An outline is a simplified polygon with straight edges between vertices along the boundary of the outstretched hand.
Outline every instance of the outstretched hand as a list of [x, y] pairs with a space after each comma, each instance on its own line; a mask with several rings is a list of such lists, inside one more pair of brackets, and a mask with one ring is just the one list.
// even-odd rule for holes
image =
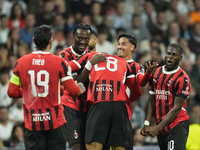
[[101, 62], [103, 62], [107, 60], [106, 56], [103, 54], [100, 53], [98, 54], [93, 55], [91, 59], [90, 58], [90, 63], [93, 65], [97, 64]]
[[150, 62], [148, 63], [146, 63], [146, 73], [149, 74], [159, 65], [157, 62], [153, 62], [152, 66]]

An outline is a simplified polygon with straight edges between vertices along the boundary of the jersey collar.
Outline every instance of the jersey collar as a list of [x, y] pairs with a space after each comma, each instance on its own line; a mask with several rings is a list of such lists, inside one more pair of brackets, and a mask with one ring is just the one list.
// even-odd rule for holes
[[82, 54], [79, 54], [74, 51], [72, 46], [70, 46], [70, 48], [73, 54], [79, 57], [80, 56], [86, 53], [86, 49]]
[[174, 70], [170, 71], [166, 71], [165, 69], [165, 66], [166, 65], [162, 66], [162, 72], [165, 74], [172, 74], [176, 73], [179, 69], [180, 67], [178, 65], [178, 68]]
[[38, 54], [50, 54], [50, 52], [39, 51], [35, 51], [31, 53]]
[[127, 60], [126, 62], [130, 62], [134, 61], [132, 58], [131, 60]]

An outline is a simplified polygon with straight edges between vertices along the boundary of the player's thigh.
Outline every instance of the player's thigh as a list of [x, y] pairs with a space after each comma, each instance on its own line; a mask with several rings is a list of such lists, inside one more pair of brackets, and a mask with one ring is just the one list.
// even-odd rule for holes
[[47, 144], [46, 148], [47, 146], [47, 150], [66, 150], [66, 140], [65, 136], [66, 138], [65, 133], [65, 125], [63, 125], [59, 127], [58, 128], [47, 131], [46, 140], [47, 138], [46, 142], [47, 140], [46, 144]]
[[70, 108], [66, 106], [64, 106], [65, 117], [67, 121], [66, 124], [66, 136], [67, 140], [69, 143], [69, 145], [72, 145], [78, 143], [85, 143], [85, 134], [86, 118], [86, 113], [80, 112], [74, 109]]
[[168, 145], [166, 144], [168, 144], [166, 140], [169, 135], [170, 134], [161, 134], [157, 135], [158, 142], [160, 149], [161, 150], [167, 150]]
[[124, 102], [120, 101], [117, 101], [112, 103], [112, 109], [113, 107], [112, 116], [113, 117], [112, 124], [110, 134], [108, 145], [113, 145], [115, 147], [126, 147], [127, 131], [127, 121], [128, 117], [127, 116], [127, 112], [126, 107]]
[[97, 142], [103, 144], [105, 144], [107, 137], [108, 136], [111, 129], [112, 117], [111, 115], [112, 111], [112, 107], [111, 103], [113, 102], [98, 102], [100, 103], [93, 104], [90, 108], [88, 112], [87, 118], [86, 121], [86, 144], [88, 144], [92, 142]]
[[171, 130], [171, 133], [167, 140], [168, 148], [168, 149], [173, 150], [186, 150], [187, 137], [188, 137], [189, 130], [189, 126], [188, 121], [185, 121], [181, 122]]
[[91, 142], [93, 143], [86, 144], [86, 146], [87, 150], [102, 150], [103, 146], [103, 144], [96, 142]]
[[45, 131], [31, 131], [25, 128], [24, 141], [26, 150], [42, 150], [46, 149], [46, 140]]

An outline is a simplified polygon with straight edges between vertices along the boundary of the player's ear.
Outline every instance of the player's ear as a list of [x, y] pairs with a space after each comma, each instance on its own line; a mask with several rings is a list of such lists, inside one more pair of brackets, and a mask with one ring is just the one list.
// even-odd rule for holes
[[34, 38], [34, 36], [32, 39], [35, 44]]
[[99, 43], [98, 42], [98, 38], [95, 39], [95, 44]]
[[131, 45], [131, 49], [130, 47], [131, 52], [133, 52], [135, 47], [135, 45]]

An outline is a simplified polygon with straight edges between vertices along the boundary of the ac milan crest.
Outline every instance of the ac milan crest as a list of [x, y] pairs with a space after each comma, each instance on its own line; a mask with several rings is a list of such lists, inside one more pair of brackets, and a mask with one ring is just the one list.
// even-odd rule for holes
[[172, 81], [171, 82], [171, 78], [167, 83], [167, 86], [170, 86]]
[[74, 130], [74, 138], [77, 139], [78, 139], [78, 132], [77, 134], [76, 130]]

